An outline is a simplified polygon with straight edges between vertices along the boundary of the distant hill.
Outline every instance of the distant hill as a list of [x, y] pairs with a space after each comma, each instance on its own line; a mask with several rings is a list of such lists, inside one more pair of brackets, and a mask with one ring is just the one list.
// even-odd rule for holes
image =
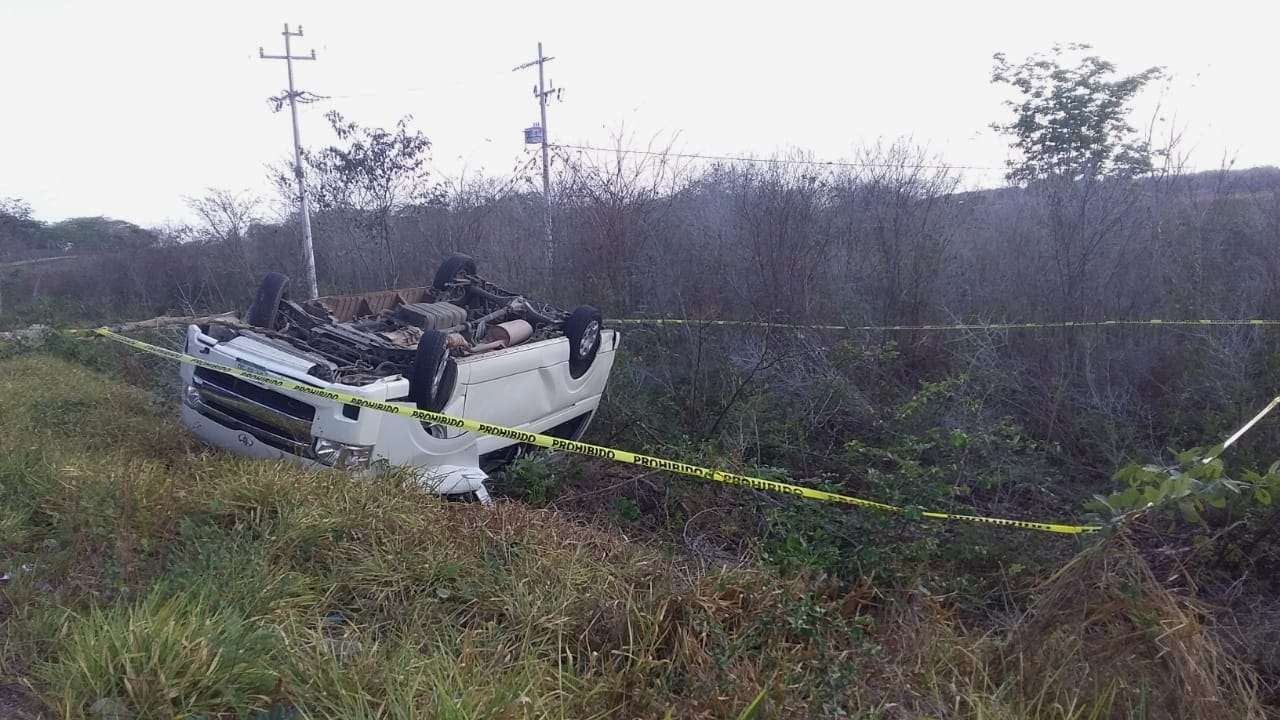
[[[1172, 178], [1182, 192], [1197, 196], [1208, 195], [1246, 195], [1280, 190], [1280, 167], [1269, 166], [1242, 169], [1202, 171], [1183, 175]], [[965, 203], [994, 204], [1010, 201], [1025, 192], [1021, 187], [1003, 187], [954, 193], [951, 198]], [[1147, 177], [1140, 181], [1149, 185], [1161, 182], [1169, 182], [1171, 177]]]
[[15, 262], [71, 254], [90, 253], [151, 247], [160, 243], [160, 235], [130, 222], [106, 217], [92, 217], [74, 218], [52, 223], [45, 223], [32, 218], [28, 209], [19, 203], [11, 202], [0, 205], [0, 262]]

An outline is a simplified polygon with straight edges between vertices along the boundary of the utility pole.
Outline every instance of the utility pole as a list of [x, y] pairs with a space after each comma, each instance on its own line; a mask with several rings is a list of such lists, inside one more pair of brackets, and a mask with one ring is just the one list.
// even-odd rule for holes
[[314, 48], [309, 56], [292, 56], [290, 37], [301, 37], [304, 29], [299, 25], [296, 32], [291, 32], [286, 22], [283, 32], [285, 51], [285, 55], [267, 55], [260, 46], [260, 59], [286, 60], [288, 79], [287, 97], [291, 110], [295, 164], [294, 169], [300, 200], [300, 209], [303, 237], [305, 270], [307, 274], [309, 298], [313, 299], [319, 296], [312, 239], [309, 210], [303, 171], [297, 109], [297, 99], [302, 94], [295, 90], [292, 62], [296, 60], [316, 60]]
[[559, 97], [561, 90], [554, 88], [554, 83], [549, 89], [544, 83], [544, 65], [554, 57], [544, 57], [541, 41], [537, 44], [538, 56], [536, 60], [525, 63], [513, 68], [513, 72], [537, 65], [538, 69], [538, 85], [534, 87], [533, 94], [539, 101], [541, 121], [541, 144], [544, 199], [544, 226], [547, 266], [549, 275], [554, 270], [555, 248], [552, 231], [552, 216], [549, 165], [549, 158], [547, 120], [547, 98], [552, 95]]

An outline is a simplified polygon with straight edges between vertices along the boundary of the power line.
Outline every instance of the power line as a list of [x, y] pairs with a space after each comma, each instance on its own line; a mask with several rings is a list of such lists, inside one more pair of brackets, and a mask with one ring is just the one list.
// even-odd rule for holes
[[842, 161], [831, 161], [773, 158], [761, 158], [721, 155], [612, 148], [605, 148], [583, 145], [554, 144], [553, 148], [564, 149], [653, 156], [658, 156], [736, 162], [772, 164], [891, 169], [900, 168], [949, 170], [951, 169], [1005, 171], [1005, 167], [919, 163], [885, 163]]
[[438, 91], [438, 88], [414, 87], [401, 89], [380, 91], [374, 91], [346, 94], [337, 94], [329, 96], [334, 99], [353, 99], [422, 93]]
[[287, 63], [288, 89], [283, 97], [270, 99], [279, 111], [286, 97], [291, 110], [293, 138], [295, 154], [295, 176], [299, 192], [304, 250], [304, 259], [309, 286], [309, 297], [314, 299], [319, 295], [316, 273], [309, 211], [305, 186], [297, 107], [299, 101], [312, 102], [320, 96], [307, 97], [308, 93], [296, 91], [295, 87], [292, 62], [296, 60], [316, 60], [316, 54], [313, 48], [309, 56], [294, 56], [291, 52], [291, 38], [304, 35], [300, 24], [296, 32], [291, 32], [287, 23], [282, 33], [285, 49], [284, 55], [267, 55], [260, 46], [260, 59], [270, 59], [283, 60]]
[[[502, 183], [497, 190], [492, 193], [493, 198], [498, 200], [505, 199], [512, 190], [523, 180], [528, 180], [524, 174], [536, 163], [537, 157], [533, 155], [524, 158], [523, 163], [518, 156], [512, 168], [510, 177], [504, 180], [499, 176], [489, 176], [491, 180], [495, 182], [501, 181]], [[433, 165], [435, 172], [441, 176], [448, 177], [443, 171]], [[458, 187], [463, 188], [460, 177]]]
[[463, 79], [441, 81], [430, 86], [418, 86], [398, 88], [385, 88], [336, 94], [329, 97], [336, 99], [352, 99], [373, 97], [392, 96], [423, 93], [437, 93], [446, 88], [454, 88], [468, 86], [473, 86], [483, 83], [490, 83], [500, 77], [507, 77], [507, 71], [491, 72], [473, 74]]

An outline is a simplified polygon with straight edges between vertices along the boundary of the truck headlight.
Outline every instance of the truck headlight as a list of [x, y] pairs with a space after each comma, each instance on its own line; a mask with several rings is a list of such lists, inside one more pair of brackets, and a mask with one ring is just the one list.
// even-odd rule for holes
[[323, 438], [316, 438], [313, 444], [313, 451], [316, 459], [320, 462], [326, 465], [332, 466], [336, 464], [342, 453], [343, 445], [339, 443]]
[[184, 404], [193, 409], [198, 409], [202, 403], [201, 395], [198, 389], [192, 385], [186, 385], [182, 395]]
[[324, 438], [316, 438], [313, 443], [312, 450], [314, 457], [323, 464], [334, 467], [356, 469], [367, 468], [371, 461], [373, 446], [361, 445], [351, 445]]

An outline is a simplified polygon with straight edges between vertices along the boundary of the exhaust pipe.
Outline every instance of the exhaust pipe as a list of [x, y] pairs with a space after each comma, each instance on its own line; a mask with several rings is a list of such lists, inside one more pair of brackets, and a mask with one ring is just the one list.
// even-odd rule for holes
[[525, 341], [532, 335], [533, 329], [530, 323], [522, 319], [518, 319], [491, 326], [488, 333], [490, 341], [485, 343], [472, 346], [465, 351], [472, 354], [510, 347], [517, 345]]
[[489, 331], [489, 335], [492, 340], [501, 342], [507, 347], [517, 345], [525, 341], [532, 335], [533, 329], [530, 323], [522, 319], [517, 319], [492, 326]]

